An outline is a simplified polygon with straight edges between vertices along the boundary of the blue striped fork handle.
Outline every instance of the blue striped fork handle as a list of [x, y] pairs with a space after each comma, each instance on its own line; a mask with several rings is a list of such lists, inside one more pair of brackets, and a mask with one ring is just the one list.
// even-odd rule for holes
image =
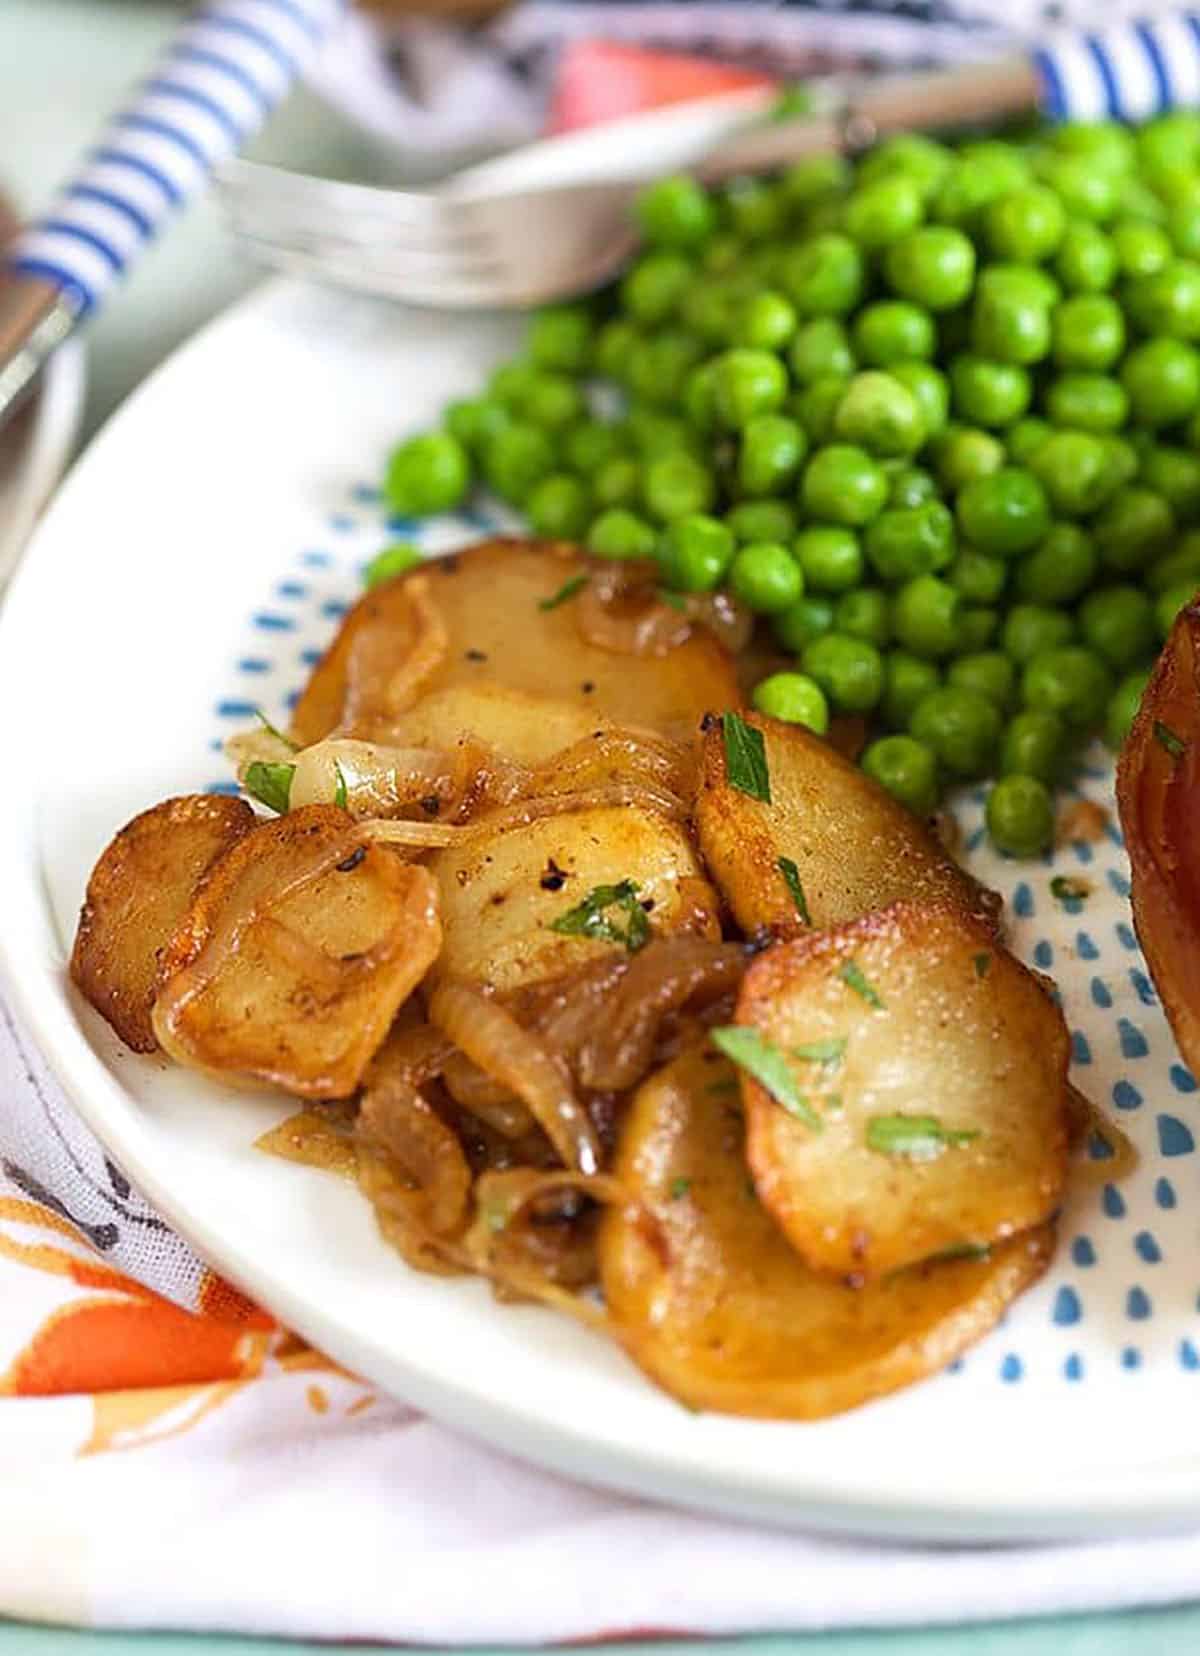
[[25, 229], [5, 251], [0, 286], [0, 420], [14, 406], [51, 351], [98, 304], [169, 218], [205, 186], [213, 169], [232, 156], [258, 128], [307, 67], [344, 12], [346, 0], [209, 0], [189, 16], [127, 107], [113, 117], [73, 179], [60, 192], [45, 216]]

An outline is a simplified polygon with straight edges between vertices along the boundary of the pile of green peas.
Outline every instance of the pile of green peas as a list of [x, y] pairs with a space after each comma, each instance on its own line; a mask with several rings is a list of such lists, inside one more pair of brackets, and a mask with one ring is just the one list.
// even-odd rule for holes
[[726, 587], [767, 625], [791, 665], [759, 682], [752, 699], [760, 711], [825, 733], [832, 714], [865, 715], [871, 732], [861, 767], [915, 812], [932, 812], [947, 786], [994, 777], [985, 815], [994, 845], [1016, 857], [1042, 853], [1054, 840], [1053, 790], [1079, 747], [1098, 731], [1116, 748], [1124, 740], [1161, 639], [1200, 583], [1200, 115], [1186, 111], [1134, 128], [1106, 122], [1041, 128], [1024, 137], [944, 143], [917, 134], [889, 138], [854, 162], [832, 154], [803, 160], [775, 180], [743, 179], [714, 192], [683, 176], [653, 183], [637, 203], [644, 249], [613, 291], [533, 315], [522, 356], [496, 369], [482, 394], [450, 405], [441, 428], [403, 443], [390, 458], [385, 494], [397, 513], [451, 510], [477, 481], [520, 510], [536, 535], [580, 541], [601, 558], [658, 560], [664, 589], [686, 594]]

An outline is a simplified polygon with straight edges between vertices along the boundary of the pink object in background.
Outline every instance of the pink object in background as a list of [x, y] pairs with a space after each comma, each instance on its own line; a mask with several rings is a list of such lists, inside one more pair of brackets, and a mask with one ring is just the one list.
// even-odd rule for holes
[[727, 91], [773, 86], [773, 78], [760, 72], [741, 69], [696, 56], [655, 51], [612, 42], [589, 40], [569, 44], [562, 54], [547, 120], [547, 133], [557, 134], [588, 127], [649, 109], [681, 103]]

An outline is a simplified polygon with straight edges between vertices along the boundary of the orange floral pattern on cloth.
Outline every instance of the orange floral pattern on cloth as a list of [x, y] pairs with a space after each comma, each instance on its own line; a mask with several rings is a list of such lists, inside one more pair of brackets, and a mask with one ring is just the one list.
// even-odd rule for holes
[[[0, 1398], [91, 1396], [94, 1428], [81, 1453], [135, 1447], [186, 1431], [264, 1373], [306, 1370], [345, 1373], [278, 1325], [275, 1320], [211, 1270], [202, 1271], [194, 1312], [177, 1305], [82, 1250], [75, 1226], [38, 1202], [0, 1195], [0, 1258], [62, 1280], [72, 1291], [52, 1310], [0, 1371]], [[329, 1406], [319, 1387], [310, 1387], [311, 1412], [322, 1415]]]

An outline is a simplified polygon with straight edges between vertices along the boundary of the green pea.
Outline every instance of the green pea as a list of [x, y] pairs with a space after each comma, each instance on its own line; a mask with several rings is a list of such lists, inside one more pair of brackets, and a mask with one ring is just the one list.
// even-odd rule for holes
[[906, 731], [916, 705], [928, 694], [939, 687], [942, 681], [936, 663], [900, 650], [891, 650], [885, 660], [885, 685], [882, 706], [883, 717], [891, 728]]
[[866, 269], [863, 254], [850, 238], [837, 232], [829, 231], [812, 237], [789, 252], [781, 261], [780, 278], [783, 289], [803, 317], [845, 315], [859, 304], [866, 284]]
[[930, 500], [912, 507], [889, 507], [879, 514], [864, 532], [864, 549], [872, 566], [881, 579], [890, 584], [896, 584], [920, 575], [931, 574], [945, 568], [953, 558], [955, 546], [954, 521], [951, 512], [940, 500]]
[[663, 523], [694, 514], [707, 512], [713, 504], [716, 492], [714, 479], [707, 467], [687, 453], [667, 453], [647, 462], [642, 476], [642, 501], [649, 515]]
[[515, 409], [519, 406], [530, 384], [537, 378], [541, 371], [534, 363], [525, 359], [517, 359], [501, 364], [494, 369], [488, 380], [488, 393], [490, 397]]
[[1040, 170], [1044, 183], [1055, 192], [1066, 212], [1075, 218], [1101, 223], [1109, 221], [1119, 208], [1120, 199], [1116, 182], [1110, 174], [1087, 157], [1070, 155], [1052, 155], [1046, 157]]
[[615, 318], [602, 326], [596, 336], [594, 355], [595, 365], [600, 374], [623, 384], [629, 364], [640, 345], [641, 333], [633, 323], [623, 318]]
[[1097, 550], [1090, 534], [1075, 523], [1055, 523], [1037, 546], [1023, 558], [1017, 568], [1016, 589], [1020, 597], [1037, 605], [1069, 604], [1089, 589], [1095, 578], [1099, 562]]
[[1050, 511], [1044, 487], [1030, 471], [1015, 467], [1003, 467], [998, 471], [972, 481], [959, 491], [956, 502], [956, 512], [960, 528], [968, 541], [982, 551], [1008, 557], [1028, 551], [1043, 538], [1050, 526]]
[[1034, 857], [1049, 849], [1053, 843], [1055, 822], [1052, 797], [1044, 783], [1031, 775], [1013, 774], [1000, 779], [989, 792], [985, 807], [985, 819], [989, 835], [996, 848], [1006, 854], [1020, 858]]
[[1200, 202], [1185, 199], [1173, 204], [1167, 215], [1166, 227], [1175, 250], [1185, 258], [1194, 259], [1200, 256]]
[[591, 514], [591, 499], [586, 483], [569, 474], [555, 473], [543, 479], [533, 487], [525, 504], [525, 511], [535, 534], [553, 540], [573, 541], [579, 539], [587, 527]]
[[898, 589], [894, 599], [892, 619], [893, 632], [900, 645], [914, 655], [936, 659], [951, 654], [958, 645], [958, 623], [961, 600], [960, 593], [947, 582], [931, 574], [914, 577]]
[[1051, 343], [1051, 325], [1049, 312], [1044, 302], [996, 270], [984, 270], [978, 282], [972, 314], [971, 343], [974, 351], [981, 357], [999, 362], [1027, 365], [1037, 362], [1049, 354]]
[[1029, 462], [1029, 470], [1040, 482], [1055, 511], [1065, 518], [1084, 517], [1097, 510], [1114, 491], [1118, 481], [1112, 475], [1108, 446], [1104, 439], [1088, 432], [1063, 430], [1054, 432], [1040, 447]]
[[809, 643], [832, 630], [834, 617], [834, 602], [826, 596], [807, 593], [787, 610], [772, 618], [772, 630], [779, 643], [786, 649], [797, 655], [802, 655]]
[[732, 332], [732, 342], [737, 345], [759, 349], [777, 351], [785, 347], [796, 331], [797, 319], [795, 308], [784, 295], [767, 289], [759, 291], [747, 297], [736, 310]]
[[392, 580], [423, 562], [423, 555], [418, 547], [408, 541], [400, 541], [387, 546], [372, 558], [363, 570], [363, 584], [369, 590]]
[[859, 586], [864, 570], [863, 554], [858, 537], [852, 529], [839, 524], [810, 524], [796, 537], [793, 548], [794, 555], [803, 573], [806, 586], [820, 592], [843, 593]]
[[960, 593], [966, 603], [993, 604], [1002, 597], [1008, 580], [1009, 566], [1005, 560], [982, 552], [972, 547], [964, 547], [946, 571], [946, 578]]
[[963, 303], [970, 294], [975, 274], [975, 249], [969, 238], [957, 229], [945, 226], [926, 226], [915, 230], [890, 245], [884, 256], [884, 272], [891, 289], [901, 297], [934, 311], [949, 310]]
[[969, 605], [963, 607], [959, 613], [956, 651], [964, 655], [992, 648], [999, 631], [1001, 619], [1000, 611], [993, 606]]
[[927, 441], [938, 436], [946, 429], [949, 420], [950, 392], [949, 382], [940, 370], [927, 363], [912, 361], [894, 364], [889, 371], [894, 379], [907, 389], [916, 401]]
[[1192, 602], [1196, 590], [1192, 582], [1186, 582], [1170, 588], [1160, 594], [1153, 605], [1155, 623], [1158, 637], [1165, 640], [1169, 634], [1180, 611]]
[[997, 362], [968, 353], [959, 353], [950, 363], [949, 374], [955, 413], [965, 421], [985, 427], [1006, 427], [1026, 413], [1032, 394], [1032, 383], [1027, 370], [1018, 364]]
[[1035, 777], [1053, 787], [1061, 772], [1068, 745], [1068, 726], [1056, 712], [1030, 709], [1019, 712], [1010, 721], [1005, 730], [1000, 754], [999, 771], [1002, 776], [1023, 775]]
[[724, 199], [725, 211], [736, 233], [749, 242], [760, 242], [778, 233], [782, 228], [790, 205], [774, 185], [758, 178], [748, 176], [734, 180], [727, 188]]
[[883, 509], [888, 493], [887, 475], [879, 464], [861, 447], [843, 444], [831, 444], [818, 450], [809, 461], [803, 475], [801, 489], [803, 505], [812, 519], [854, 527], [865, 525]]
[[952, 163], [933, 202], [932, 216], [939, 222], [967, 228], [976, 224], [986, 207], [1013, 186], [1013, 180], [1005, 174], [960, 153]]
[[814, 203], [843, 194], [853, 179], [853, 168], [847, 157], [835, 152], [827, 152], [808, 157], [795, 163], [784, 172], [780, 183], [781, 192], [794, 208], [801, 209], [809, 207]]
[[755, 708], [770, 717], [804, 726], [820, 736], [827, 732], [829, 721], [829, 708], [825, 693], [814, 679], [805, 674], [793, 672], [778, 672], [761, 681], [753, 692], [752, 701]]
[[1113, 226], [1111, 235], [1121, 275], [1134, 279], [1149, 275], [1165, 266], [1173, 256], [1172, 243], [1166, 231], [1153, 222], [1137, 217], [1123, 220]]
[[1061, 610], [1029, 603], [1019, 603], [1009, 610], [1002, 629], [1001, 642], [1005, 653], [1018, 665], [1023, 667], [1037, 656], [1070, 643], [1074, 636], [1075, 628], [1072, 617]]
[[971, 689], [987, 696], [1003, 710], [1007, 709], [1014, 700], [1016, 684], [1016, 670], [1012, 661], [1003, 651], [993, 649], [964, 654], [951, 663], [947, 672], [947, 683], [954, 687]]
[[576, 382], [565, 374], [540, 371], [529, 379], [516, 404], [519, 414], [533, 424], [553, 432], [561, 432], [578, 421], [587, 410], [583, 394]]
[[851, 379], [834, 415], [833, 432], [838, 439], [858, 445], [879, 456], [909, 456], [922, 446], [926, 434], [919, 407], [913, 395], [891, 375], [877, 370], [869, 370], [857, 374]]
[[909, 735], [896, 734], [878, 738], [867, 747], [860, 760], [862, 770], [901, 803], [919, 815], [926, 816], [932, 813], [938, 803], [937, 764], [935, 756], [929, 747]]
[[1091, 527], [1102, 566], [1120, 574], [1136, 573], [1155, 560], [1166, 548], [1174, 532], [1174, 518], [1168, 503], [1163, 497], [1144, 488], [1130, 485], [1117, 489], [1093, 520]]
[[1104, 738], [1108, 746], [1114, 751], [1119, 751], [1127, 740], [1150, 677], [1150, 670], [1140, 670], [1128, 675], [1120, 681], [1109, 700], [1105, 713]]
[[905, 465], [891, 474], [888, 503], [892, 507], [913, 507], [938, 498], [938, 485], [932, 474], [923, 468]]
[[785, 501], [765, 499], [745, 501], [732, 508], [725, 518], [726, 525], [739, 543], [744, 544], [760, 541], [790, 543], [796, 533], [797, 517], [795, 509]]
[[1006, 431], [1004, 440], [1009, 460], [1015, 465], [1027, 465], [1051, 434], [1053, 429], [1049, 422], [1038, 416], [1025, 416]]
[[1125, 358], [1121, 372], [1121, 380], [1128, 395], [1134, 421], [1153, 428], [1170, 425], [1186, 418], [1200, 406], [1200, 356], [1193, 347], [1176, 339], [1157, 337], [1136, 346]]
[[1200, 338], [1200, 264], [1190, 259], [1175, 259], [1153, 273], [1134, 279], [1127, 284], [1123, 296], [1126, 309], [1132, 321], [1143, 333], [1190, 341]]
[[976, 428], [950, 425], [935, 446], [935, 457], [939, 478], [947, 491], [953, 494], [970, 482], [998, 471], [1005, 465], [1006, 455], [1004, 445], [990, 433]]
[[602, 509], [630, 505], [641, 498], [642, 469], [634, 459], [626, 455], [617, 455], [599, 465], [592, 477], [592, 490], [596, 505]]
[[1058, 714], [1070, 725], [1083, 728], [1092, 728], [1100, 723], [1113, 687], [1112, 676], [1107, 666], [1091, 651], [1081, 646], [1068, 645], [1046, 651], [1034, 657], [1024, 668], [1021, 690], [1024, 702], [1029, 708]]
[[1078, 614], [1082, 640], [1117, 670], [1127, 670], [1153, 653], [1156, 642], [1155, 615], [1153, 602], [1139, 589], [1129, 585], [1115, 585], [1091, 593], [1082, 601]]
[[706, 347], [698, 336], [676, 329], [667, 328], [646, 338], [627, 366], [625, 383], [632, 395], [648, 405], [665, 408], [678, 405], [693, 372]]
[[776, 543], [752, 543], [737, 551], [729, 568], [728, 579], [733, 594], [755, 614], [778, 614], [790, 608], [802, 594], [804, 583], [800, 566], [784, 545]]
[[793, 337], [788, 355], [791, 371], [798, 382], [805, 385], [830, 376], [849, 377], [858, 365], [845, 325], [833, 317], [817, 317], [801, 325]]
[[685, 175], [676, 175], [657, 180], [641, 191], [635, 205], [637, 221], [644, 240], [651, 246], [672, 249], [695, 247], [710, 237], [716, 227], [717, 215], [714, 204], [705, 188], [694, 179]]
[[1140, 465], [1140, 455], [1131, 441], [1109, 435], [1105, 439], [1114, 480], [1118, 489], [1137, 477]]
[[1119, 380], [1098, 374], [1066, 374], [1051, 382], [1045, 393], [1046, 414], [1054, 424], [1097, 433], [1112, 433], [1120, 430], [1127, 422], [1129, 411], [1129, 397]]
[[1076, 293], [1104, 293], [1112, 287], [1117, 277], [1119, 262], [1116, 247], [1110, 236], [1092, 224], [1079, 221], [1069, 222], [1058, 250], [1054, 265], [1055, 274], [1066, 290]]
[[1066, 231], [1066, 212], [1062, 203], [1053, 191], [1042, 186], [1033, 185], [1014, 190], [991, 204], [983, 216], [984, 233], [993, 256], [998, 259], [1034, 264], [1050, 258], [1056, 251]]
[[655, 251], [646, 254], [634, 263], [621, 283], [621, 300], [623, 308], [636, 322], [653, 325], [663, 322], [674, 313], [695, 278], [694, 267], [687, 258], [673, 251]]
[[1139, 158], [1143, 169], [1159, 177], [1172, 171], [1193, 169], [1200, 157], [1200, 133], [1195, 119], [1190, 112], [1179, 110], [1158, 117], [1146, 123], [1135, 135]]
[[926, 200], [938, 192], [954, 159], [954, 154], [947, 146], [922, 134], [906, 132], [884, 139], [863, 157], [858, 170], [859, 181], [869, 184], [898, 174], [912, 180]]
[[854, 347], [862, 363], [875, 367], [888, 368], [901, 362], [926, 361], [934, 356], [937, 344], [936, 325], [927, 311], [903, 300], [880, 300], [867, 305], [858, 313], [853, 325]]
[[765, 414], [751, 419], [744, 427], [738, 461], [738, 480], [743, 493], [752, 496], [769, 495], [784, 492], [794, 481], [808, 450], [808, 439], [803, 427], [796, 421], [783, 415]]
[[786, 369], [778, 357], [768, 352], [741, 347], [729, 350], [717, 359], [715, 385], [715, 408], [720, 421], [729, 429], [741, 429], [758, 415], [776, 412], [783, 405], [788, 386]]
[[625, 440], [621, 431], [613, 424], [590, 418], [582, 421], [565, 433], [562, 442], [564, 459], [573, 470], [589, 477], [598, 471], [608, 461], [625, 453]]
[[865, 249], [875, 251], [884, 248], [916, 228], [924, 216], [922, 195], [915, 182], [901, 173], [862, 184], [847, 197], [843, 210], [843, 227]]
[[723, 580], [733, 559], [735, 547], [733, 534], [727, 525], [708, 515], [696, 514], [674, 520], [669, 524], [657, 549], [665, 584], [672, 590], [698, 592], [713, 590]]
[[740, 274], [728, 272], [719, 278], [694, 282], [684, 294], [679, 307], [680, 320], [686, 327], [711, 346], [726, 345], [732, 342], [741, 310], [753, 290], [753, 285]]
[[847, 635], [864, 639], [880, 648], [887, 644], [891, 636], [890, 606], [887, 594], [879, 588], [863, 587], [844, 594], [835, 604], [834, 630]]
[[1135, 142], [1128, 128], [1114, 120], [1062, 122], [1046, 134], [1056, 151], [1086, 160], [1090, 165], [1117, 178], [1129, 175], [1137, 165], [1137, 151]]
[[593, 323], [590, 311], [583, 305], [558, 305], [538, 311], [531, 320], [526, 337], [526, 348], [531, 358], [539, 367], [571, 373], [584, 373], [590, 365], [593, 336]]
[[489, 396], [458, 400], [448, 405], [445, 415], [446, 430], [473, 456], [481, 455], [497, 432], [512, 421], [512, 415], [507, 405]]
[[829, 630], [813, 640], [804, 648], [801, 660], [804, 671], [817, 682], [835, 709], [847, 713], [862, 713], [870, 711], [882, 697], [884, 682], [883, 658], [876, 647], [864, 640]]
[[1192, 532], [1185, 536], [1178, 550], [1159, 559], [1151, 565], [1144, 577], [1144, 585], [1151, 593], [1160, 593], [1173, 586], [1191, 582], [1200, 588], [1200, 533]]
[[1200, 456], [1184, 448], [1154, 444], [1142, 455], [1138, 475], [1139, 481], [1168, 501], [1177, 522], [1181, 524], [1191, 522], [1200, 517]]
[[987, 696], [969, 688], [946, 686], [931, 692], [918, 703], [910, 719], [910, 734], [930, 748], [941, 765], [954, 776], [969, 779], [981, 777], [988, 773], [1001, 736], [1002, 718], [999, 710]]
[[1125, 346], [1125, 323], [1122, 311], [1115, 301], [1105, 294], [1083, 294], [1064, 301], [1053, 313], [1053, 354], [1058, 367], [1068, 370], [1104, 371], [1119, 359]]
[[685, 421], [679, 417], [665, 413], [656, 408], [632, 407], [626, 417], [624, 428], [639, 455], [646, 461], [687, 451], [699, 459], [703, 452], [703, 447]]
[[470, 483], [470, 460], [462, 444], [447, 432], [430, 432], [408, 439], [393, 450], [388, 461], [382, 488], [388, 505], [395, 514], [419, 517], [452, 510], [462, 499]]
[[813, 443], [826, 442], [831, 435], [835, 414], [850, 380], [839, 376], [826, 376], [807, 385], [793, 397], [791, 408]]
[[596, 556], [616, 560], [649, 558], [655, 551], [657, 540], [655, 530], [646, 520], [625, 508], [615, 507], [602, 512], [594, 520], [588, 532], [587, 547]]
[[707, 437], [712, 435], [718, 426], [717, 397], [718, 359], [710, 359], [692, 368], [684, 380], [680, 401], [685, 418], [694, 431]]

